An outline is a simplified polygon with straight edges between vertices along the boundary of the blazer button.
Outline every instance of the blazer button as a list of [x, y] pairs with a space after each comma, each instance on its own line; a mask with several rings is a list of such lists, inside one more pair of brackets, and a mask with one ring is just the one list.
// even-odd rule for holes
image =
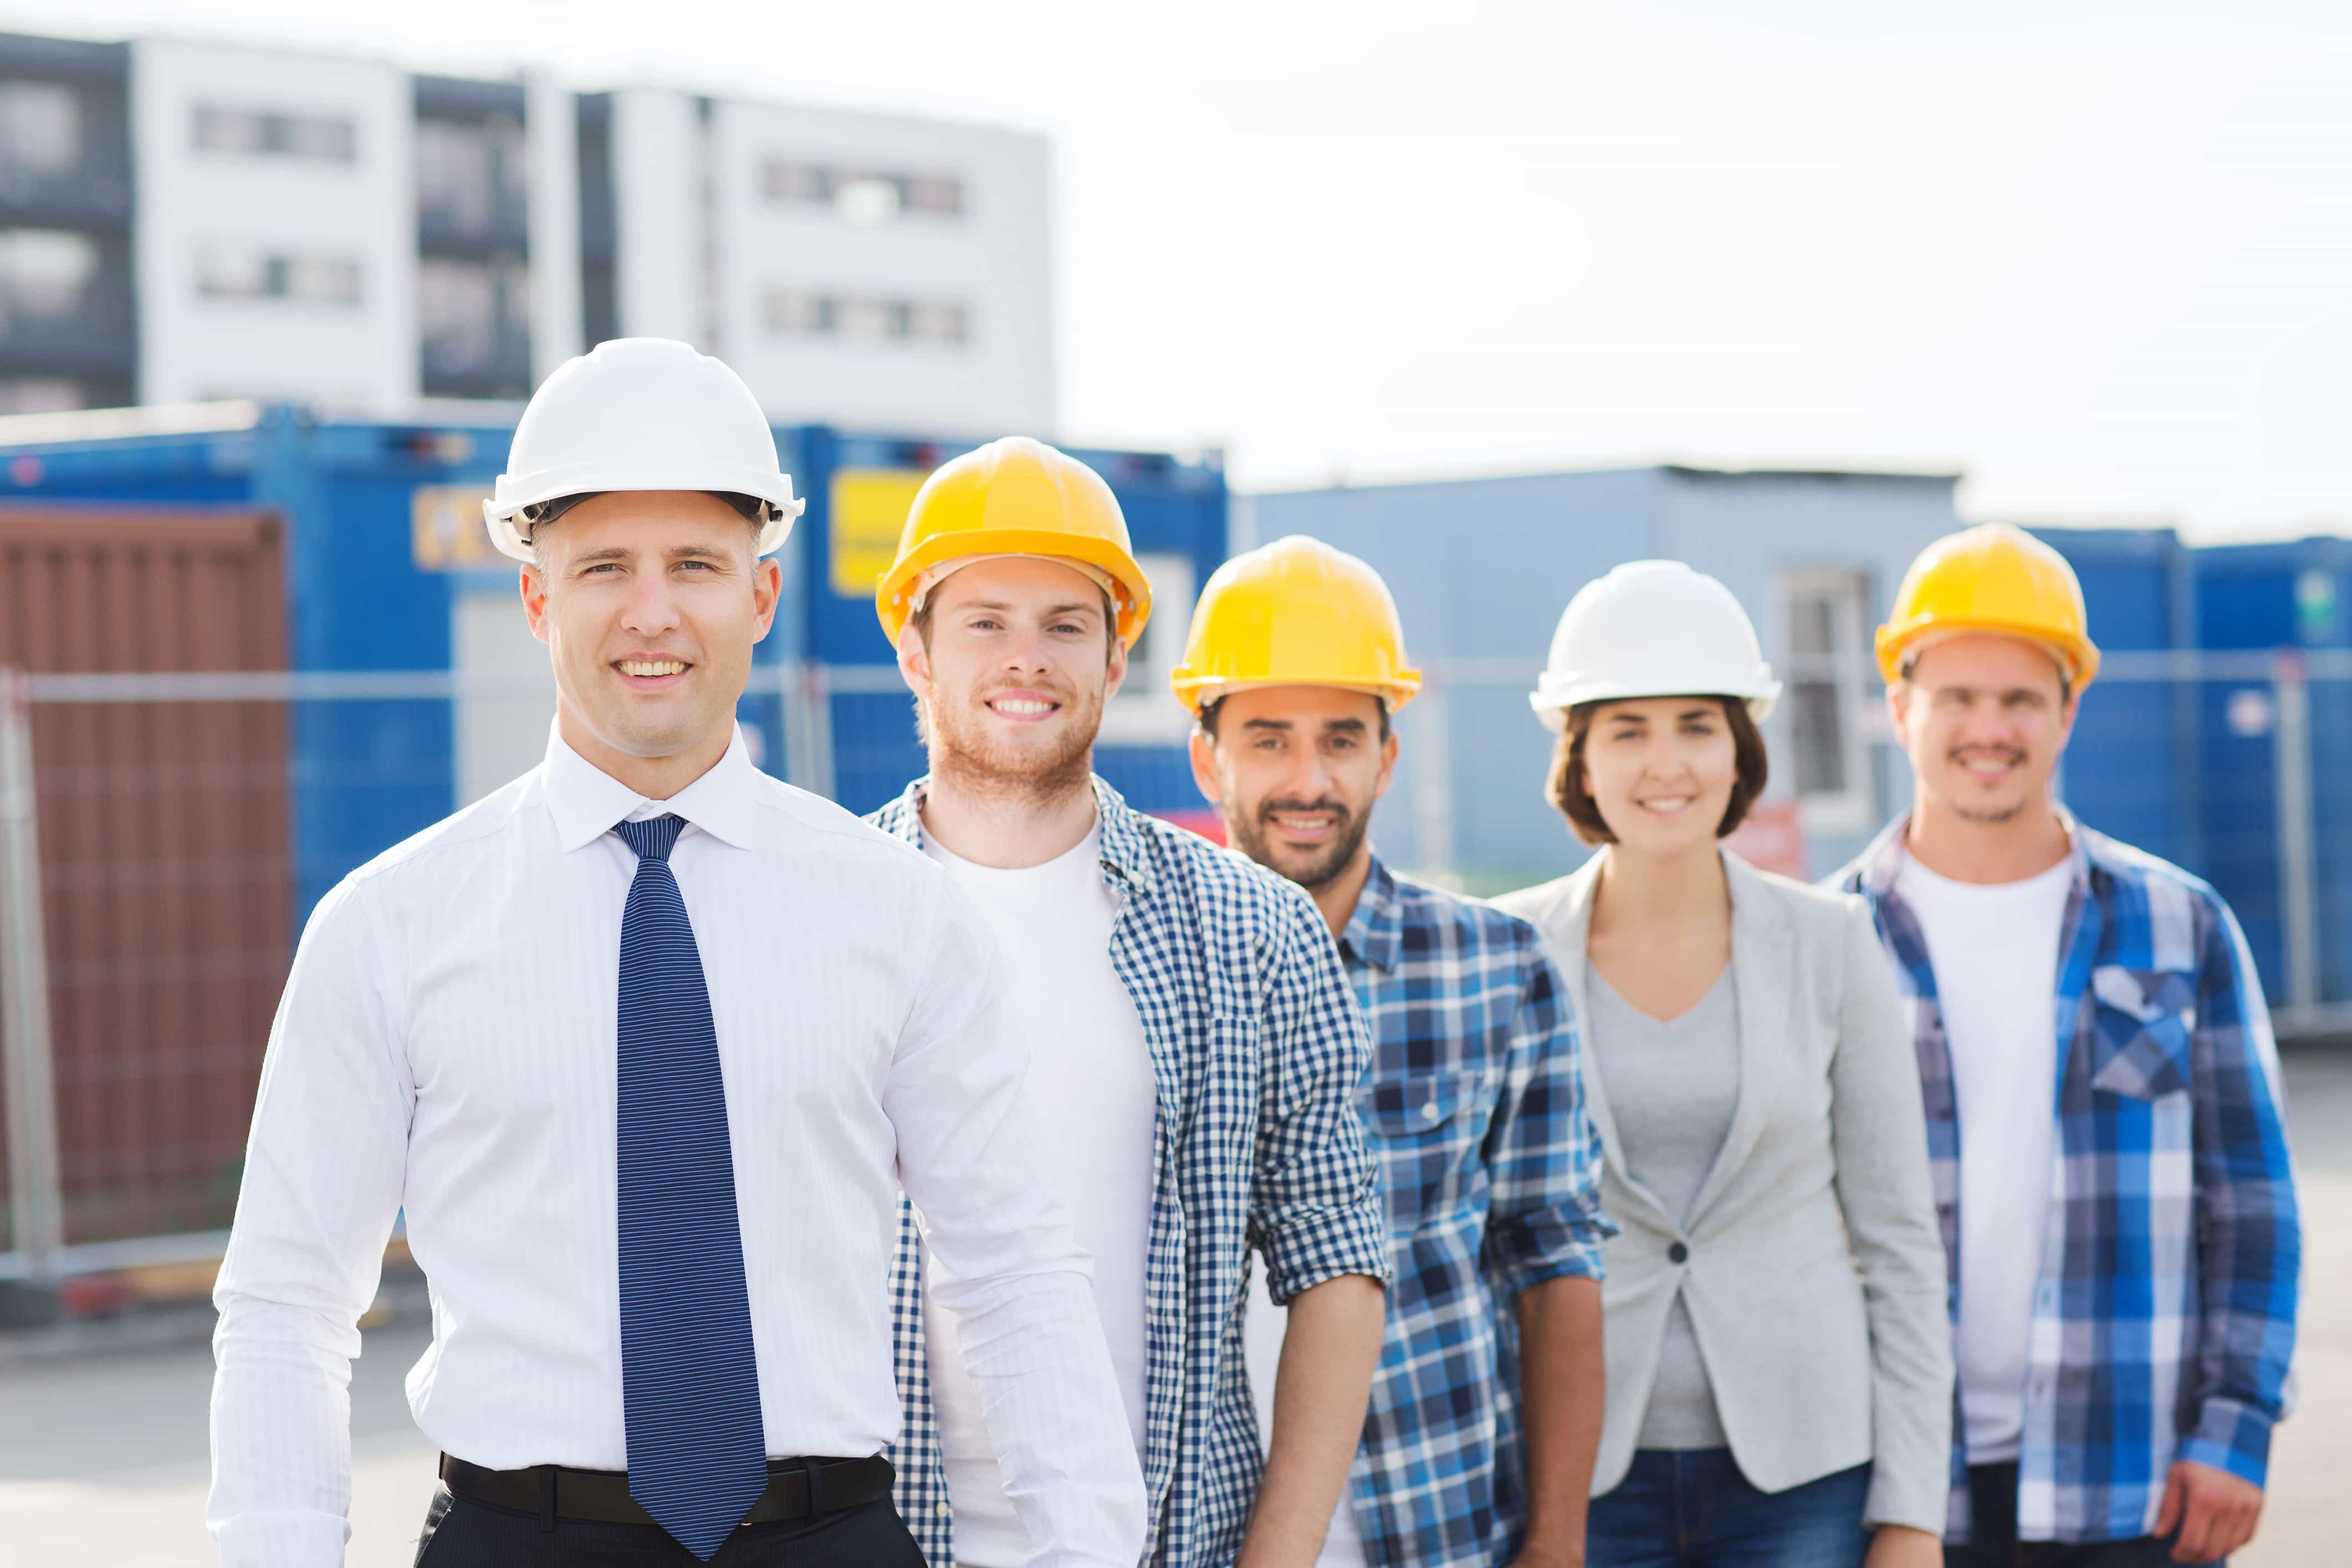
[[1671, 1244], [1667, 1254], [1671, 1262], [1678, 1265], [1685, 1262], [1689, 1255], [1689, 1249], [1682, 1242], [1678, 1241]]

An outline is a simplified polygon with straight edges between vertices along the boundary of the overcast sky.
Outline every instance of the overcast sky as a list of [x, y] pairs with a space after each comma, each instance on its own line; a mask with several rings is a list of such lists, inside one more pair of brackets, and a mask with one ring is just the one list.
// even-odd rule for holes
[[1962, 468], [1973, 517], [2179, 522], [2200, 537], [2352, 530], [2352, 5], [2296, 0], [1971, 0], [1968, 5], [1834, 0], [1317, 5], [1200, 0], [1180, 6], [713, 4], [701, 0], [387, 0], [369, 7], [294, 0], [37, 0], [0, 5], [0, 26], [105, 37], [171, 31], [387, 54], [421, 67], [483, 73], [539, 63], [583, 87], [648, 82], [1011, 121], [1055, 138], [1062, 410], [1071, 437], [1149, 445], [1218, 441], [1244, 486], [1536, 469], [1629, 458]]

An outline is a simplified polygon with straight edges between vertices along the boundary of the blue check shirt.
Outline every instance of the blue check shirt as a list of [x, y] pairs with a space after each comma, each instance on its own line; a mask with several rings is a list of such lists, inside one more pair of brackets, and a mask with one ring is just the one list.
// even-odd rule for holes
[[[1158, 1103], [1155, 1131], [1156, 1188], [1147, 1242], [1144, 1479], [1153, 1526], [1145, 1562], [1158, 1568], [1222, 1568], [1236, 1556], [1260, 1477], [1262, 1450], [1242, 1347], [1249, 1249], [1264, 1258], [1276, 1302], [1345, 1273], [1388, 1279], [1387, 1246], [1375, 1169], [1354, 1104], [1370, 1055], [1367, 1035], [1328, 931], [1310, 897], [1285, 879], [1189, 831], [1136, 812], [1099, 778], [1095, 782], [1104, 872], [1123, 895], [1110, 937], [1112, 964], [1135, 1002], [1151, 1053]], [[890, 1457], [899, 1469], [896, 1501], [932, 1568], [952, 1568], [952, 1519], [933, 1406], [923, 1325], [922, 1244], [913, 1211], [904, 1207], [890, 1282], [895, 1360], [906, 1426]], [[910, 843], [920, 844], [921, 779], [867, 821]]]
[[[2017, 1508], [2020, 1538], [2086, 1543], [2152, 1534], [2169, 1465], [2192, 1460], [2263, 1485], [2271, 1431], [2288, 1408], [2300, 1259], [2296, 1202], [2283, 1123], [2277, 1054], [2258, 979], [2234, 916], [2209, 884], [2157, 858], [2073, 824], [2074, 877], [2063, 922], [2054, 1013], [2061, 1051], [2053, 1103], [2059, 1140], [2027, 1373]], [[1937, 1199], [1957, 1310], [1959, 1138], [1954, 1082], [1934, 973], [1919, 924], [1895, 891], [1908, 821], [1896, 823], [1834, 881], [1868, 899], [1914, 1017]], [[1948, 1540], [1965, 1541], [1970, 1516], [1967, 1470], [1957, 1422]]]
[[1367, 1563], [1376, 1568], [1497, 1568], [1513, 1557], [1524, 1531], [1526, 1497], [1518, 1433], [1514, 1301], [1521, 1291], [1560, 1277], [1601, 1278], [1603, 1241], [1616, 1230], [1599, 1210], [1600, 1146], [1584, 1108], [1578, 1038], [1561, 982], [1534, 926], [1491, 906], [1394, 876], [1377, 858], [1339, 946], [1373, 1034], [1373, 1064], [1358, 1101], [1383, 1175], [1392, 1279], [1386, 1339], [1349, 1490]]

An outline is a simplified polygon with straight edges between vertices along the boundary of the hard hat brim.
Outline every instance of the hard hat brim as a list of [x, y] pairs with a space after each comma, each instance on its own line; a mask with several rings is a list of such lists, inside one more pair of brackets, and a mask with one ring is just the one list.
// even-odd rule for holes
[[2044, 626], [1987, 619], [1959, 620], [1944, 616], [1926, 615], [1878, 627], [1874, 639], [1875, 658], [1884, 681], [1891, 686], [1902, 680], [1903, 667], [1911, 655], [1937, 643], [1965, 635], [1994, 635], [2026, 642], [2049, 651], [2063, 665], [2070, 689], [2077, 694], [2094, 682], [2100, 667], [2100, 650], [2085, 637], [2074, 637]]
[[1242, 679], [1189, 674], [1186, 666], [1179, 665], [1171, 674], [1171, 689], [1197, 718], [1209, 703], [1245, 691], [1286, 686], [1314, 686], [1362, 693], [1381, 698], [1391, 715], [1404, 707], [1422, 688], [1422, 674], [1417, 669], [1402, 669], [1387, 681], [1368, 681], [1359, 678], [1309, 674], [1286, 675], [1276, 678]]
[[1109, 574], [1126, 591], [1129, 602], [1120, 610], [1118, 635], [1130, 648], [1149, 618], [1152, 607], [1150, 585], [1133, 556], [1110, 538], [1058, 530], [1033, 528], [982, 528], [939, 534], [928, 538], [893, 564], [877, 580], [876, 608], [882, 628], [894, 648], [912, 608], [914, 584], [926, 570], [947, 560], [968, 555], [1066, 557], [1090, 564]]

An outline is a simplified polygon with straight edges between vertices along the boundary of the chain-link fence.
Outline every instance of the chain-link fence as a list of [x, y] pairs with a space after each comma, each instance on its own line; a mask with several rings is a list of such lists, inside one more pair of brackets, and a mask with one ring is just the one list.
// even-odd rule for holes
[[[5, 1151], [0, 1278], [215, 1254], [231, 1217], [264, 1042], [302, 916], [348, 871], [536, 758], [552, 702], [549, 683], [394, 673], [0, 676], [0, 1141]], [[2352, 796], [2326, 783], [2352, 770], [2352, 654], [2116, 654], [2086, 701], [2063, 779], [2083, 821], [2207, 876], [2236, 909], [2284, 1031], [2352, 1029]], [[1551, 744], [1525, 703], [1534, 660], [1435, 663], [1423, 695], [1399, 716], [1404, 758], [1375, 830], [1391, 863], [1485, 894], [1559, 874], [1582, 856], [1540, 794]], [[908, 699], [893, 666], [763, 665], [742, 708], [758, 761], [861, 812], [892, 797], [924, 767]], [[1765, 864], [1813, 875], [1833, 868], [1908, 799], [1907, 773], [1870, 690], [1844, 706], [1784, 705], [1769, 733], [1783, 786], [1740, 846]], [[1140, 809], [1213, 830], [1174, 733], [1148, 710], [1107, 731], [1097, 766]], [[1848, 763], [1804, 762], [1807, 747], [1839, 747]], [[1833, 801], [1797, 797], [1799, 782], [1839, 786]]]
[[[2112, 653], [2084, 698], [2059, 780], [2067, 805], [2089, 827], [2185, 867], [2215, 885], [2240, 920], [2283, 1034], [2352, 1032], [2352, 796], [2340, 784], [2352, 775], [2352, 651]], [[1433, 661], [1422, 695], [1398, 717], [1404, 754], [1377, 828], [1389, 858], [1485, 894], [1525, 885], [1570, 870], [1585, 855], [1541, 795], [1553, 742], [1532, 720], [1525, 698], [1541, 658]], [[1821, 703], [1785, 700], [1767, 727], [1776, 786], [1738, 846], [1771, 869], [1815, 878], [1840, 867], [1910, 800], [1910, 776], [1885, 712], [1883, 687], [1822, 670]], [[1791, 694], [1809, 684], [1805, 660], [1789, 660]]]

